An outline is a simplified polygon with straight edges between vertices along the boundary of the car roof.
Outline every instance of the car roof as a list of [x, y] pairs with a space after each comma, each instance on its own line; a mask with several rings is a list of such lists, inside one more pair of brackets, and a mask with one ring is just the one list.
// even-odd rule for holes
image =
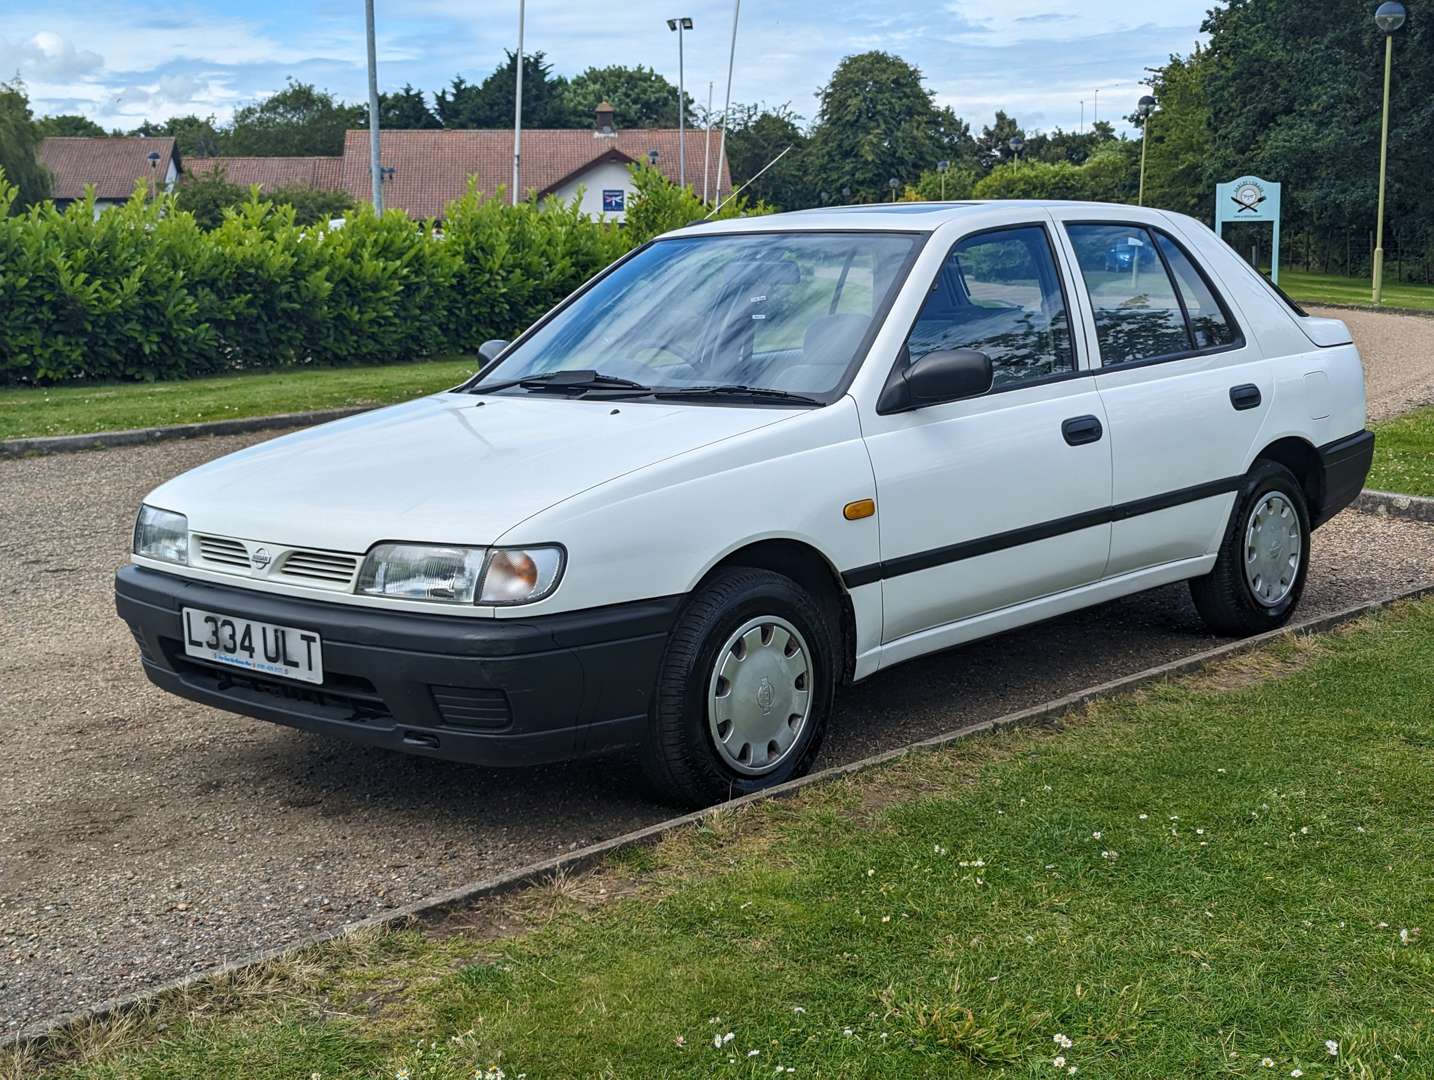
[[992, 211], [1009, 210], [1013, 215], [1028, 214], [1032, 208], [1088, 208], [1095, 216], [1118, 215], [1127, 219], [1133, 214], [1147, 214], [1151, 211], [1124, 204], [1052, 200], [965, 200], [961, 201], [906, 202], [835, 206], [706, 222], [697, 222], [666, 235], [679, 236], [745, 232], [840, 230], [906, 231], [930, 232], [948, 222], [977, 215], [990, 216]]

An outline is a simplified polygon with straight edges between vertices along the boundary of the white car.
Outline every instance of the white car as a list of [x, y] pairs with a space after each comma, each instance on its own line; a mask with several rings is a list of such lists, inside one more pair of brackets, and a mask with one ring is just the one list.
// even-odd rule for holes
[[700, 225], [666, 235], [620, 260], [515, 340], [485, 345], [482, 372], [457, 389], [276, 439], [204, 465], [161, 486], [146, 499], [135, 528], [133, 561], [117, 574], [117, 607], [134, 631], [149, 678], [171, 692], [238, 713], [398, 750], [485, 764], [534, 763], [630, 748], [665, 797], [702, 804], [797, 777], [816, 759], [837, 687], [915, 657], [1152, 587], [1189, 579], [1198, 610], [1216, 634], [1245, 635], [1284, 624], [1302, 596], [1313, 530], [1354, 499], [1370, 465], [1361, 361], [1343, 322], [1305, 316], [1199, 222], [1173, 213], [1104, 204], [1008, 202], [850, 207]]

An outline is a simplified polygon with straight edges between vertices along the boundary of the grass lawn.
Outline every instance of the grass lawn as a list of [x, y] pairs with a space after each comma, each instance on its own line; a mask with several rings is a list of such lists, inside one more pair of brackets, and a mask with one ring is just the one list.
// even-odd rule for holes
[[476, 371], [476, 359], [465, 356], [424, 362], [352, 368], [319, 368], [247, 373], [193, 380], [37, 388], [0, 389], [0, 439], [69, 434], [249, 417], [357, 405], [386, 404], [413, 398], [455, 385]]
[[60, 1059], [22, 1061], [29, 1075], [77, 1078], [205, 1077], [452, 1080], [492, 1077], [1069, 1077], [1426, 1077], [1434, 1075], [1434, 840], [1434, 603], [1406, 605], [1339, 635], [1283, 642], [1196, 678], [1093, 706], [1060, 729], [987, 736], [708, 821], [584, 875], [486, 903], [434, 930], [360, 934], [166, 1003], [155, 1012], [82, 1033]]
[[[1346, 304], [1373, 307], [1371, 295], [1372, 281], [1368, 278], [1353, 278], [1287, 269], [1281, 269], [1279, 286], [1295, 300], [1313, 304], [1326, 303]], [[1383, 307], [1434, 310], [1434, 285], [1403, 284], [1386, 279], [1383, 295]]]
[[1434, 497], [1434, 408], [1425, 408], [1376, 425], [1376, 447], [1373, 466], [1365, 486], [1375, 489]]

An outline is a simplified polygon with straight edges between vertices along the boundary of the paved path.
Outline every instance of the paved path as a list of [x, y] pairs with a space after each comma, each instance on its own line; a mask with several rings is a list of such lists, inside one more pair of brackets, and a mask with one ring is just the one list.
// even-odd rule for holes
[[[174, 473], [267, 436], [250, 435], [0, 463], [0, 746], [0, 1032], [343, 922], [662, 819], [668, 812], [640, 798], [631, 769], [611, 762], [521, 771], [493, 771], [374, 751], [210, 710], [160, 693], [144, 681], [128, 632], [113, 614], [110, 574], [126, 557], [135, 506], [151, 487]], [[821, 762], [849, 760], [1041, 701], [1209, 646], [1183, 586], [1174, 586], [903, 666], [843, 695]], [[1434, 574], [1434, 527], [1346, 513], [1318, 533], [1304, 615], [1326, 612], [1413, 586]], [[1343, 313], [1368, 354], [1373, 408], [1433, 399], [1434, 320], [1404, 319], [1395, 332], [1402, 359], [1391, 362], [1384, 316]]]

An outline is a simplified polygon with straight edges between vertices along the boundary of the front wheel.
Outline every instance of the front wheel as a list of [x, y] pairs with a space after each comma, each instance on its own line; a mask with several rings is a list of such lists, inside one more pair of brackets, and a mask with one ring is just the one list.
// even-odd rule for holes
[[1230, 636], [1247, 636], [1279, 628], [1290, 619], [1302, 596], [1308, 570], [1311, 536], [1309, 513], [1302, 485], [1286, 467], [1272, 461], [1258, 461], [1248, 474], [1238, 496], [1212, 572], [1190, 582], [1192, 597], [1203, 620], [1214, 633]]
[[672, 631], [660, 673], [648, 738], [642, 750], [642, 766], [649, 782], [664, 801], [704, 806], [785, 782], [808, 771], [818, 752], [829, 716], [835, 683], [836, 634], [831, 615], [795, 581], [770, 571], [739, 567], [718, 571], [692, 596]]

